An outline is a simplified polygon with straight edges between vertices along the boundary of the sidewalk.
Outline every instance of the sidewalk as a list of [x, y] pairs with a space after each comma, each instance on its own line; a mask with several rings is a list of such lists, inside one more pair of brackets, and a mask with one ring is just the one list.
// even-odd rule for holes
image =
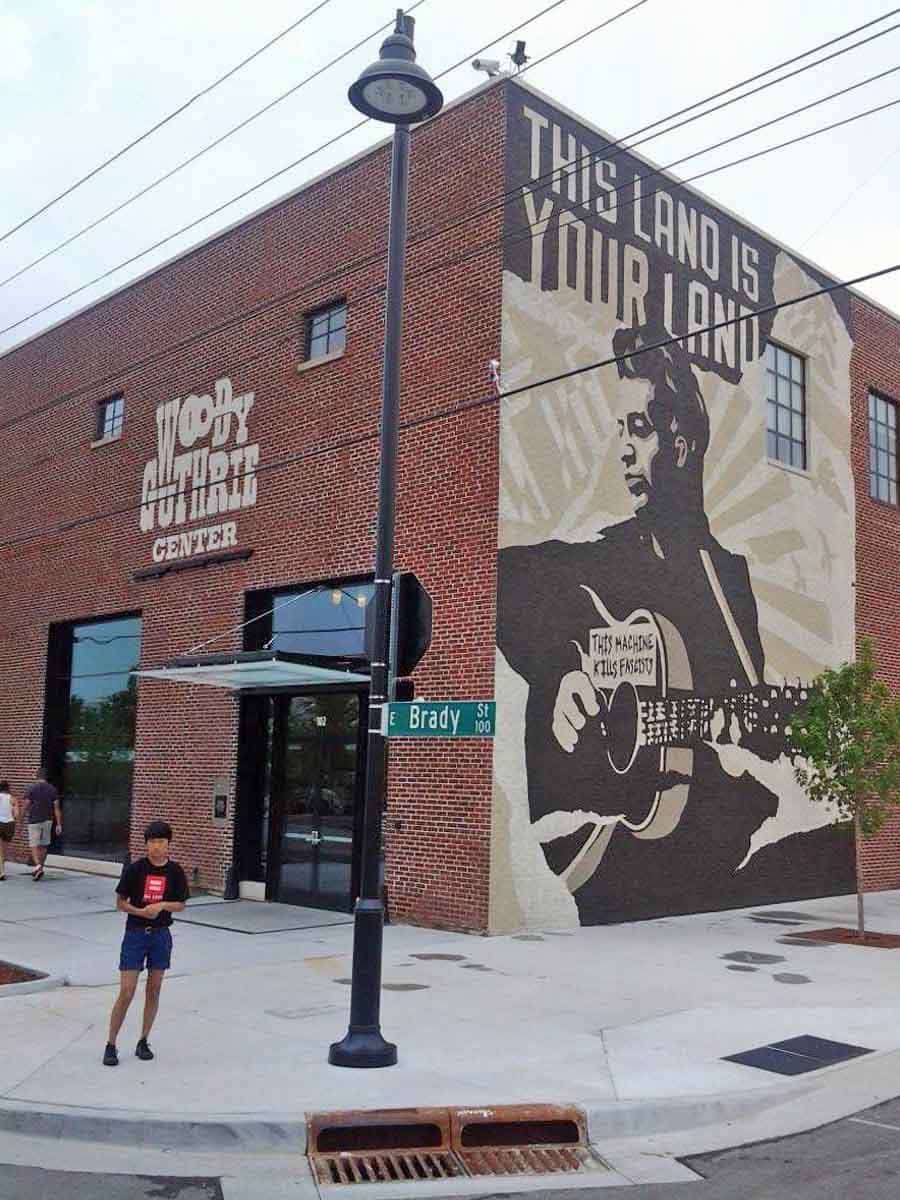
[[[131, 1055], [140, 1017], [140, 992], [120, 1037], [121, 1065], [113, 1071], [100, 1063], [117, 977], [117, 951], [124, 919], [112, 909], [113, 880], [51, 869], [36, 885], [22, 867], [12, 865], [0, 890], [0, 958], [67, 978], [69, 986], [27, 995], [0, 994], [3, 1041], [0, 1127], [30, 1134], [209, 1149], [301, 1146], [306, 1111], [419, 1106], [490, 1106], [520, 1102], [576, 1102], [588, 1112], [592, 1140], [601, 1147], [637, 1135], [664, 1153], [687, 1153], [812, 1127], [900, 1093], [900, 951], [790, 941], [800, 930], [855, 922], [854, 896], [605, 927], [486, 938], [400, 926], [386, 928], [382, 1029], [399, 1047], [399, 1066], [377, 1071], [346, 1071], [327, 1065], [327, 1046], [346, 1032], [352, 929], [350, 922], [257, 933], [229, 931], [216, 924], [261, 924], [264, 906], [199, 897], [184, 915], [213, 925], [177, 921], [175, 955], [152, 1040], [158, 1060], [142, 1064]], [[876, 1053], [792, 1079], [723, 1060], [723, 1056], [804, 1034], [857, 1044]], [[900, 891], [869, 896], [866, 909], [872, 930], [900, 932]], [[289, 919], [327, 922], [344, 918], [287, 909]]]

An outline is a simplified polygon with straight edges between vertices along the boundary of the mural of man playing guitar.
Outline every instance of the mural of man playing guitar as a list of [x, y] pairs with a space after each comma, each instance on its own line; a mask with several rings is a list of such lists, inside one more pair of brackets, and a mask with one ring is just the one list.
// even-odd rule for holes
[[789, 715], [805, 697], [803, 686], [776, 688], [764, 683], [764, 657], [747, 560], [726, 550], [712, 535], [704, 508], [704, 461], [710, 442], [709, 415], [688, 355], [680, 343], [648, 349], [668, 336], [660, 325], [616, 332], [613, 341], [619, 376], [608, 397], [618, 440], [618, 459], [634, 515], [585, 543], [552, 542], [503, 550], [499, 556], [498, 643], [511, 667], [529, 683], [525, 743], [530, 815], [548, 863], [574, 894], [582, 923], [718, 908], [838, 890], [850, 876], [850, 846], [831, 826], [785, 838], [747, 858], [752, 833], [777, 811], [779, 797], [746, 771], [735, 778], [723, 770], [717, 743], [743, 746], [770, 763], [788, 750]]

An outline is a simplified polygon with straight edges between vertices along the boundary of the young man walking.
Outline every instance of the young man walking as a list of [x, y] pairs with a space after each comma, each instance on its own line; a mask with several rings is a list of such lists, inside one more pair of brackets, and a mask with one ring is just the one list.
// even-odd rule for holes
[[165, 821], [151, 821], [145, 830], [146, 856], [124, 868], [117, 889], [117, 909], [127, 914], [126, 928], [120, 952], [120, 990], [111, 1013], [108, 1039], [103, 1058], [103, 1065], [118, 1066], [116, 1039], [136, 990], [139, 974], [146, 964], [148, 971], [141, 1034], [134, 1052], [138, 1058], [147, 1061], [155, 1058], [147, 1040], [157, 1013], [164, 974], [171, 964], [172, 940], [170, 929], [173, 913], [184, 911], [189, 894], [186, 876], [181, 866], [168, 857], [173, 830]]
[[26, 789], [23, 798], [23, 805], [25, 809], [29, 844], [34, 865], [32, 875], [34, 881], [40, 880], [44, 874], [44, 864], [50, 845], [54, 822], [57, 836], [62, 834], [62, 817], [58, 792], [54, 786], [47, 781], [47, 774], [43, 767], [37, 771], [35, 781]]

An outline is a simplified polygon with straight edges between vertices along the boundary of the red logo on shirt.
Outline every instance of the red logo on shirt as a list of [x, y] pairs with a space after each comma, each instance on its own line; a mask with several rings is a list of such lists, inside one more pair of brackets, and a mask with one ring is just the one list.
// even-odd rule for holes
[[163, 901], [166, 887], [166, 877], [162, 875], [152, 875], [148, 874], [145, 878], [145, 885], [143, 897], [143, 903], [146, 905]]

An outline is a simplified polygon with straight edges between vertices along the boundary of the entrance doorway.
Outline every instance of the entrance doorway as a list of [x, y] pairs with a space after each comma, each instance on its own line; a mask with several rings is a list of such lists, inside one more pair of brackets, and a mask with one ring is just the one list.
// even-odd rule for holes
[[278, 697], [274, 700], [269, 779], [270, 787], [267, 898], [280, 902], [341, 911], [351, 911], [358, 889], [357, 829], [361, 819], [364, 743], [360, 726], [360, 692], [349, 691]]

